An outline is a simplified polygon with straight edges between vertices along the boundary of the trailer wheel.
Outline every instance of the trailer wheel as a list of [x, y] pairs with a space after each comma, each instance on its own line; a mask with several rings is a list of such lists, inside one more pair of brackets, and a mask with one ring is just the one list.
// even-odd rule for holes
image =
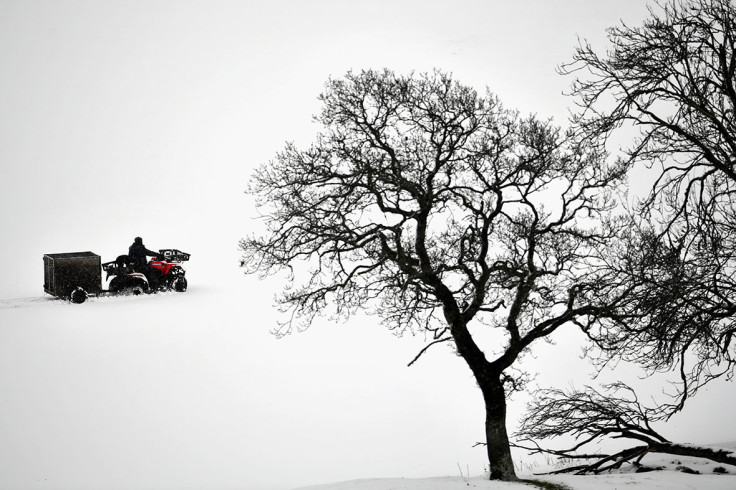
[[85, 302], [88, 296], [87, 292], [83, 289], [81, 287], [77, 287], [71, 292], [70, 297], [70, 301], [75, 304], [80, 304]]

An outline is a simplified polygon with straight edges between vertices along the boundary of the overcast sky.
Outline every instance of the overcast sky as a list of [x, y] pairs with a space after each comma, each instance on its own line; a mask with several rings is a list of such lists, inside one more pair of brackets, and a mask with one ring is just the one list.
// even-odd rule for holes
[[497, 93], [507, 106], [563, 121], [571, 101], [561, 94], [571, 82], [555, 73], [556, 66], [568, 60], [580, 36], [604, 47], [604, 29], [623, 19], [634, 23], [645, 15], [645, 1], [635, 0], [612, 2], [581, 0], [459, 1], [411, 0], [194, 1], [0, 0], [0, 233], [0, 299], [39, 294], [42, 254], [91, 249], [108, 261], [126, 250], [135, 236], [142, 236], [149, 248], [179, 247], [196, 254], [200, 263], [216, 256], [220, 268], [236, 265], [238, 239], [252, 227], [253, 208], [242, 192], [252, 168], [269, 160], [287, 141], [307, 144], [315, 131], [311, 118], [319, 109], [317, 99], [328, 77], [338, 77], [350, 70], [387, 67], [402, 73], [438, 68], [452, 73], [460, 82]]
[[[506, 106], [564, 122], [571, 100], [562, 95], [572, 81], [556, 74], [555, 67], [569, 60], [580, 37], [605, 50], [605, 29], [622, 21], [636, 25], [646, 14], [645, 0], [456, 0], [452, 2], [431, 0], [300, 0], [236, 1], [0, 0], [0, 300], [43, 295], [42, 254], [91, 250], [108, 261], [125, 252], [135, 236], [142, 236], [148, 248], [179, 248], [193, 255], [187, 266], [191, 291], [229, 289], [227, 298], [259, 321], [248, 325], [266, 332], [278, 318], [267, 300], [275, 283], [242, 276], [238, 269], [238, 240], [254, 228], [256, 212], [243, 192], [252, 169], [270, 160], [289, 140], [307, 146], [316, 131], [311, 118], [320, 110], [317, 99], [328, 77], [340, 77], [349, 70], [387, 67], [402, 73], [442, 69], [462, 83], [497, 93]], [[283, 349], [309, 357], [309, 345], [351, 340], [353, 349], [361, 346], [362, 329], [332, 336], [316, 330], [284, 343]], [[425, 380], [405, 397], [442, 404], [421, 388], [448, 371], [444, 364], [403, 372], [402, 376]], [[452, 359], [451, 378], [464, 377], [460, 391], [474, 388], [462, 363]], [[374, 366], [366, 357], [365, 374], [391, 377], [397, 365]], [[374, 319], [361, 319], [359, 328], [378, 328]], [[712, 441], [719, 428], [698, 434]], [[414, 357], [414, 347], [391, 358]], [[380, 423], [390, 428], [402, 419], [384, 419]], [[336, 388], [323, 385], [314, 389], [323, 395]], [[253, 361], [268, 371], [268, 358]], [[320, 367], [328, 372], [334, 366], [325, 361]], [[288, 417], [289, 407], [274, 403]], [[446, 386], [448, 397], [460, 396]], [[435, 428], [444, 425], [444, 420], [433, 420]], [[349, 351], [338, 354], [349, 362]]]

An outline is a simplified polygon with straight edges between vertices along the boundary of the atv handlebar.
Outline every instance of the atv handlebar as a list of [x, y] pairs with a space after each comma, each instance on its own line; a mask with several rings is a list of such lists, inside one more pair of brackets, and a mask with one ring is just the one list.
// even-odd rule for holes
[[181, 251], [177, 249], [159, 249], [159, 256], [165, 260], [169, 262], [184, 262], [189, 260], [191, 254], [186, 253]]

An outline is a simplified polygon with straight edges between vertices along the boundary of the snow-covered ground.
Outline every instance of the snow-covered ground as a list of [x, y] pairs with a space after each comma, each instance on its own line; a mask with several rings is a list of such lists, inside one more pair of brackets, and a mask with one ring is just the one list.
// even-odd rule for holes
[[[357, 320], [342, 326], [323, 321], [306, 333], [279, 340], [269, 333], [277, 318], [272, 307], [273, 285], [242, 277], [233, 259], [227, 269], [195, 253], [188, 266], [188, 292], [125, 297], [92, 298], [79, 306], [41, 295], [17, 299], [0, 297], [0, 489], [194, 489], [241, 488], [250, 490], [285, 489], [325, 482], [390, 475], [413, 477], [455, 474], [457, 462], [479, 474], [483, 472], [483, 451], [472, 447], [481, 421], [479, 399], [463, 365], [445, 352], [441, 364], [424, 363], [425, 369], [405, 368], [421, 346], [420, 338], [398, 340], [373, 322]], [[455, 427], [446, 425], [455, 415], [475, 422]], [[43, 270], [35, 270], [42, 283]], [[217, 269], [216, 278], [206, 274]]]
[[[546, 477], [542, 480], [566, 485], [570, 490], [616, 490], [621, 489], [644, 490], [734, 490], [736, 483], [736, 476], [700, 475], [684, 475], [678, 472], [667, 471], [663, 472], [632, 475], [615, 475], [575, 477]], [[307, 487], [299, 490], [461, 490], [471, 488], [486, 490], [527, 489], [538, 488], [527, 484], [516, 483], [494, 482], [481, 478], [446, 477], [442, 478], [414, 479], [382, 479], [349, 481], [333, 484]]]
[[[694, 458], [673, 457], [666, 455], [649, 455], [644, 460], [645, 464], [664, 468], [663, 470], [644, 473], [635, 473], [630, 466], [614, 473], [594, 476], [556, 475], [538, 476], [524, 473], [521, 478], [527, 478], [564, 485], [571, 490], [616, 490], [621, 489], [644, 490], [733, 490], [736, 486], [736, 467]], [[495, 490], [535, 488], [523, 483], [494, 482], [482, 477], [455, 476], [451, 477], [412, 479], [397, 478], [389, 479], [373, 479], [357, 480], [306, 487], [298, 490], [460, 490], [471, 488]], [[695, 470], [701, 474], [688, 474], [678, 470], [677, 467]], [[736, 442], [719, 446], [721, 447], [736, 448]], [[724, 469], [729, 473], [713, 473], [716, 468]]]
[[[236, 271], [209, 278], [195, 255], [189, 271], [190, 291], [131, 297], [99, 297], [78, 306], [42, 295], [19, 299], [0, 299], [0, 489], [178, 489], [193, 488], [286, 489], [344, 481], [315, 487], [321, 490], [348, 489], [376, 490], [399, 489], [430, 490], [523, 488], [482, 479], [485, 468], [484, 449], [471, 447], [482, 437], [482, 403], [465, 366], [446, 349], [432, 350], [410, 369], [405, 367], [423, 343], [421, 339], [393, 337], [370, 318], [358, 318], [347, 324], [319, 322], [307, 332], [278, 340], [268, 332], [276, 318], [271, 307], [272, 283], [255, 290], [252, 278], [244, 278]], [[690, 476], [674, 470], [674, 458], [663, 459], [668, 471], [595, 477], [547, 476], [540, 478], [563, 483], [576, 490], [612, 490], [617, 488], [726, 490], [736, 488], [736, 467], [726, 475], [713, 475], [711, 464], [700, 461], [680, 461], [703, 474]], [[734, 439], [728, 405], [711, 408], [721, 421], [692, 414], [667, 428], [665, 434], [691, 429], [713, 442], [719, 426], [724, 440]], [[525, 477], [544, 470], [525, 455], [516, 458]], [[576, 369], [560, 361], [556, 372], [542, 372], [541, 377], [562, 378]], [[511, 416], [521, 410], [518, 402], [511, 405]], [[542, 351], [533, 362], [548, 363]]]

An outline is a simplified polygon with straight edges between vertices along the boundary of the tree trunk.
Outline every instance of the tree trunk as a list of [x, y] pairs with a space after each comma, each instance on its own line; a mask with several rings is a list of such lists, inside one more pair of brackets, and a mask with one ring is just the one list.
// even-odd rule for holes
[[510, 449], [510, 445], [506, 425], [506, 394], [499, 375], [478, 381], [484, 396], [486, 411], [486, 429], [487, 451], [490, 467], [490, 480], [498, 480], [514, 481], [518, 479], [516, 475]]
[[518, 480], [511, 455], [510, 444], [506, 426], [506, 395], [501, 377], [502, 369], [499, 365], [494, 366], [486, 360], [485, 355], [474, 342], [465, 324], [461, 321], [457, 308], [447, 308], [445, 314], [448, 324], [452, 326], [452, 334], [459, 352], [471, 370], [484, 397], [486, 412], [486, 445], [490, 468], [490, 479], [512, 481]]

